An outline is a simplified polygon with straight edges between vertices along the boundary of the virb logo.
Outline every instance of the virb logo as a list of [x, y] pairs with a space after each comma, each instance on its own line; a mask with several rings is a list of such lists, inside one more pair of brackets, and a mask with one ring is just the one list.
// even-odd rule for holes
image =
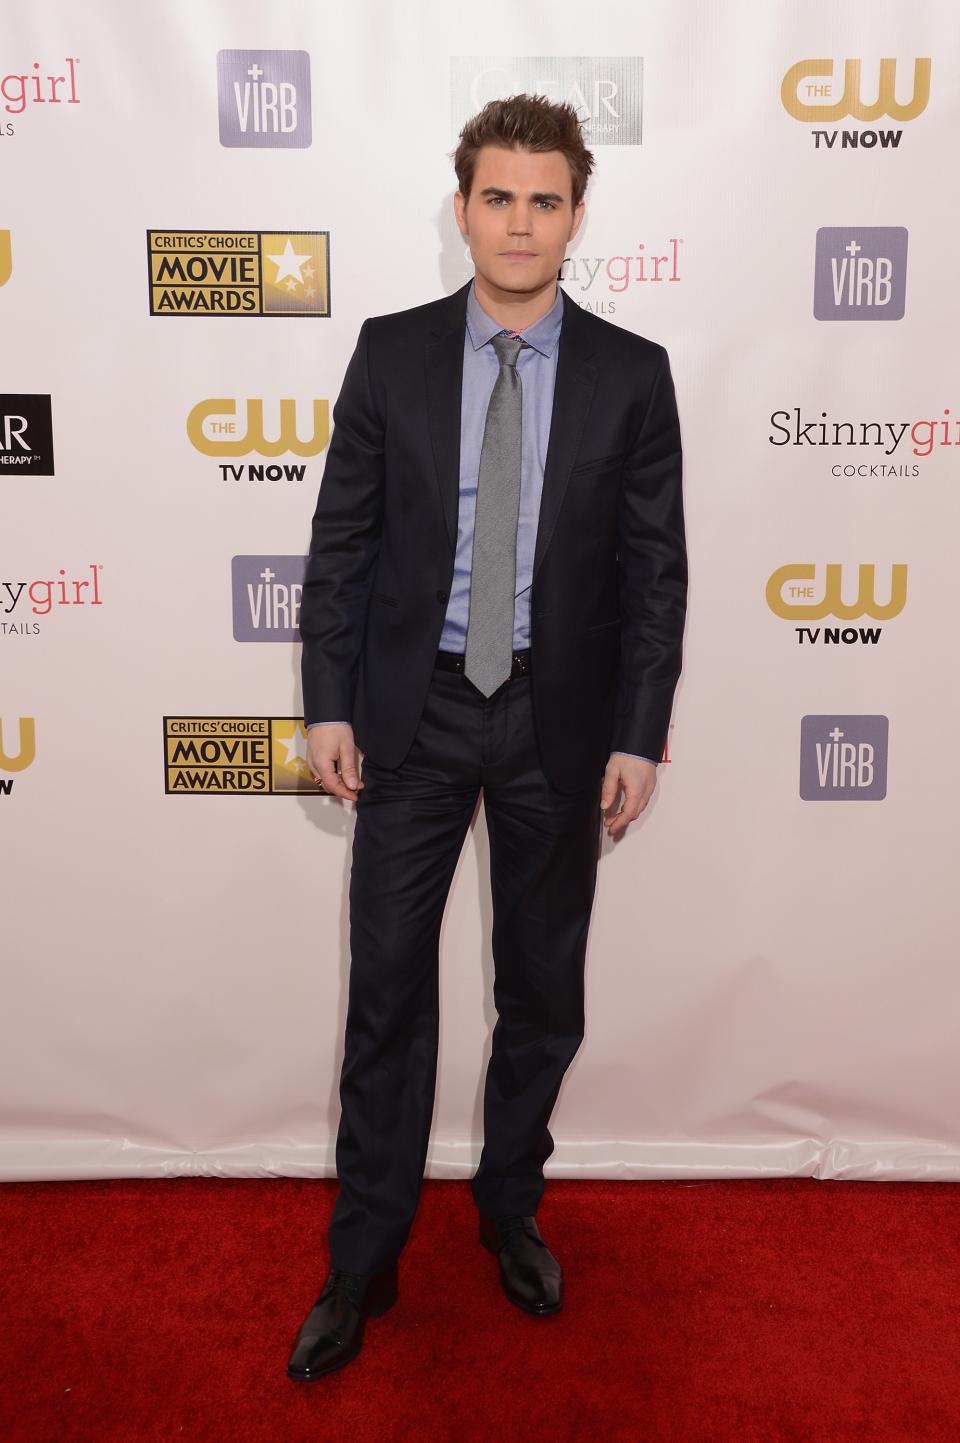
[[219, 131], [221, 145], [229, 147], [264, 148], [308, 148], [312, 142], [310, 65], [308, 52], [300, 50], [220, 50], [217, 55]]
[[908, 233], [905, 227], [822, 227], [817, 232], [815, 258], [814, 315], [817, 320], [852, 320], [889, 321], [902, 319], [905, 312], [905, 297]]
[[881, 715], [805, 715], [801, 720], [800, 797], [804, 800], [881, 800], [886, 796], [888, 742], [888, 717]]
[[232, 558], [233, 633], [235, 640], [243, 642], [287, 642], [300, 640], [299, 626], [301, 601], [306, 560], [303, 556], [279, 555], [237, 555]]

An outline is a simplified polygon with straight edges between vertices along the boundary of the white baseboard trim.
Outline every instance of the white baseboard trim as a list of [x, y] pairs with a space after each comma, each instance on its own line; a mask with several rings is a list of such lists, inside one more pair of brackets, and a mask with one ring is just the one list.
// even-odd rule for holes
[[[802, 1139], [761, 1142], [559, 1141], [546, 1169], [547, 1177], [590, 1179], [707, 1179], [804, 1176], [822, 1179], [870, 1181], [960, 1181], [960, 1152], [955, 1145], [931, 1140], [829, 1140]], [[270, 1177], [333, 1177], [334, 1144], [255, 1143], [206, 1151], [186, 1151], [134, 1143], [124, 1139], [0, 1140], [0, 1181], [62, 1181], [87, 1179], [177, 1177], [265, 1178]], [[479, 1157], [479, 1143], [440, 1141], [430, 1146], [427, 1177], [465, 1180], [472, 1175]]]

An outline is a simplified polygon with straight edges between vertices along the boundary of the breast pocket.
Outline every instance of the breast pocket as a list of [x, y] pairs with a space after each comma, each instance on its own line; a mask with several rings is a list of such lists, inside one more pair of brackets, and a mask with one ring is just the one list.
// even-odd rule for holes
[[606, 471], [619, 469], [623, 462], [625, 453], [621, 450], [597, 457], [589, 458], [576, 464], [571, 470], [571, 478]]

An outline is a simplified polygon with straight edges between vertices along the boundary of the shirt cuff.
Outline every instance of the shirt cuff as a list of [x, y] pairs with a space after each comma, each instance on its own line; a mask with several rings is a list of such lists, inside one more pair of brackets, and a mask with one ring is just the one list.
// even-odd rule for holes
[[652, 765], [656, 766], [660, 763], [649, 757], [621, 751], [616, 751], [611, 753], [611, 755], [619, 755], [630, 756], [650, 762]]
[[305, 728], [308, 730], [315, 726], [336, 724], [347, 725], [351, 725], [351, 723], [341, 720], [325, 720], [323, 721], [318, 721], [305, 723]]

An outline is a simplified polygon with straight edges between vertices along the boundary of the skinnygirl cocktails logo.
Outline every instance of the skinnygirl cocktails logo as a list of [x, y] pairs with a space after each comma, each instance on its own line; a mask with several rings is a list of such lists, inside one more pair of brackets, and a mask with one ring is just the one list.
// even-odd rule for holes
[[20, 117], [40, 106], [46, 107], [79, 104], [78, 81], [78, 69], [80, 62], [78, 57], [68, 57], [56, 68], [60, 73], [48, 70], [39, 61], [33, 60], [24, 71], [7, 73], [0, 76], [0, 137], [14, 135], [18, 127], [8, 117]]
[[814, 411], [795, 406], [771, 412], [767, 441], [785, 455], [806, 455], [810, 448], [829, 454], [830, 474], [837, 478], [860, 477], [870, 479], [896, 477], [909, 478], [921, 476], [921, 466], [916, 459], [939, 458], [944, 448], [952, 448], [944, 461], [950, 461], [960, 443], [960, 413], [953, 415], [950, 407], [943, 407], [940, 415], [929, 415], [915, 419], [841, 418], [826, 410]]
[[672, 237], [657, 243], [637, 242], [631, 254], [593, 257], [580, 255], [566, 257], [557, 276], [567, 292], [583, 309], [608, 316], [616, 313], [618, 298], [644, 292], [651, 286], [678, 284], [682, 280], [683, 238]]
[[42, 631], [41, 619], [61, 615], [66, 610], [87, 609], [102, 606], [101, 587], [102, 565], [90, 564], [76, 574], [60, 567], [53, 576], [16, 580], [0, 580], [0, 635], [34, 636]]

